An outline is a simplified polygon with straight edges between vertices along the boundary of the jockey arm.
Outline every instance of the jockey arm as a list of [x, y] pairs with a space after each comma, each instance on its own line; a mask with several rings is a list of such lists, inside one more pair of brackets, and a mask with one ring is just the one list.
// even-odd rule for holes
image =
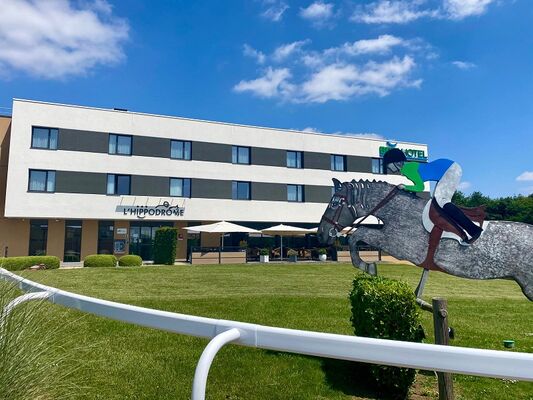
[[415, 192], [420, 192], [424, 191], [424, 181], [420, 175], [418, 169], [420, 164], [413, 162], [408, 162], [403, 165], [400, 171], [402, 175], [408, 178], [414, 185], [405, 185], [404, 190]]

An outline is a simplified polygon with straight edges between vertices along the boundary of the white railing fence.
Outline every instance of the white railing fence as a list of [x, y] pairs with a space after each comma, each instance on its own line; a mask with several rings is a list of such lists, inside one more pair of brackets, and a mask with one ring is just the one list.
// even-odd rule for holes
[[8, 311], [20, 303], [34, 299], [45, 299], [53, 303], [99, 316], [170, 332], [212, 339], [207, 346], [201, 356], [195, 372], [192, 396], [193, 400], [205, 399], [205, 391], [208, 373], [212, 362], [217, 353], [224, 345], [231, 343], [251, 347], [345, 360], [488, 377], [533, 381], [533, 354], [396, 341], [272, 327], [234, 321], [214, 319], [162, 311], [108, 301], [81, 295], [46, 286], [23, 278], [0, 267], [0, 278], [17, 284], [22, 291], [36, 294], [22, 296], [10, 303]]

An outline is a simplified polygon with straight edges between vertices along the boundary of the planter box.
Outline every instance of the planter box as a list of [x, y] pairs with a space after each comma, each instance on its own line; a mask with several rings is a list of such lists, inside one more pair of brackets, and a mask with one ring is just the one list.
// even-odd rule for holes
[[268, 263], [269, 261], [269, 255], [260, 255], [260, 262], [263, 263]]
[[297, 255], [290, 255], [288, 258], [289, 262], [297, 262]]
[[318, 258], [320, 259], [318, 260], [323, 262], [327, 260], [327, 255], [325, 254], [319, 254]]

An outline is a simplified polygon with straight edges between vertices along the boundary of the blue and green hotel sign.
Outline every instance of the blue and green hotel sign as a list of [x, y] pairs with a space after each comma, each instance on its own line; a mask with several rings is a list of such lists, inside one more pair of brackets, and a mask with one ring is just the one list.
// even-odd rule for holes
[[[416, 161], [427, 162], [428, 158], [424, 150], [412, 149], [408, 149], [400, 148], [404, 153], [407, 159], [412, 161]], [[387, 141], [385, 146], [379, 146], [379, 156], [382, 157], [389, 150], [394, 148], [398, 148], [396, 143], [394, 143]]]

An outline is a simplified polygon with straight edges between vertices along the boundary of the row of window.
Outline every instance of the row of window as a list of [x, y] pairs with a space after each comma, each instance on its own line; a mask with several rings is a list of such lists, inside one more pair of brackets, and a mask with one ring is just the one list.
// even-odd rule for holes
[[[29, 170], [29, 181], [28, 190], [31, 192], [55, 192], [55, 171], [41, 170]], [[107, 186], [106, 193], [109, 195], [131, 195], [131, 175], [107, 174]], [[169, 196], [191, 198], [191, 178], [170, 178], [170, 185]], [[232, 199], [237, 200], [251, 200], [251, 182], [232, 181]], [[293, 185], [289, 184], [287, 187], [287, 200], [293, 202], [304, 202], [304, 192], [303, 185]]]
[[[33, 127], [32, 134], [32, 148], [56, 150], [58, 141], [58, 129], [51, 128]], [[108, 153], [115, 155], [132, 155], [132, 136], [128, 135], [109, 134], [109, 140]], [[192, 146], [191, 141], [171, 140], [171, 159], [191, 160]], [[250, 165], [251, 163], [251, 147], [232, 146], [232, 163]], [[286, 167], [291, 168], [303, 169], [304, 165], [303, 153], [300, 151], [286, 151]], [[346, 171], [346, 156], [342, 155], [330, 155], [330, 167], [332, 171]], [[377, 174], [382, 173], [381, 163], [382, 159], [372, 159], [372, 172]]]

